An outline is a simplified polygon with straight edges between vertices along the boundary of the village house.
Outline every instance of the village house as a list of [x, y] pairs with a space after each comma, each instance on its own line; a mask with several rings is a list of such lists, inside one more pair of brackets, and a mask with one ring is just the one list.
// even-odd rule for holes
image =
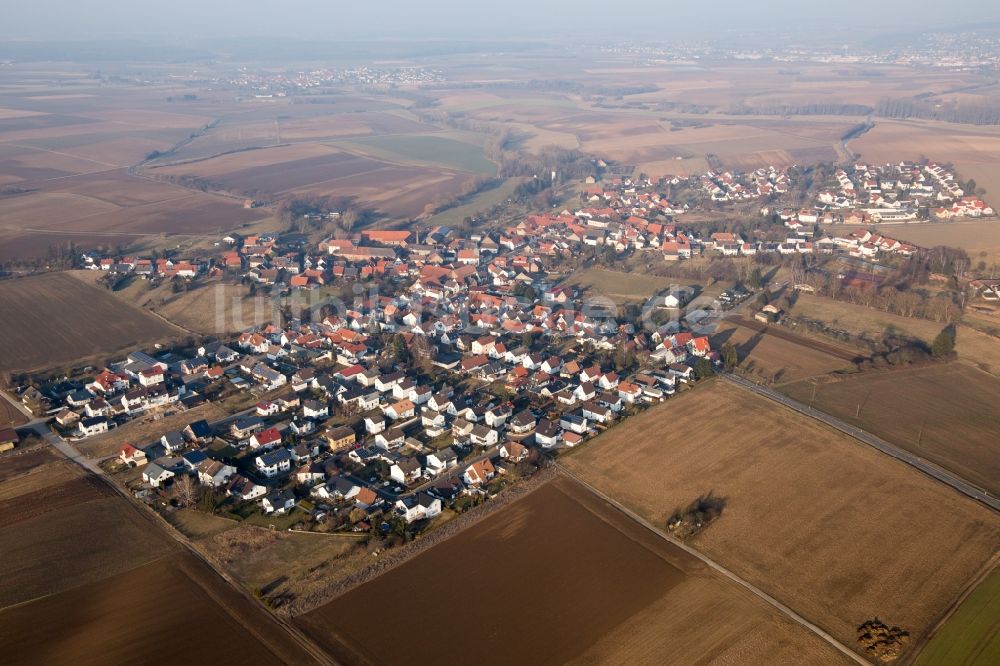
[[422, 468], [419, 461], [415, 458], [402, 458], [390, 466], [390, 478], [398, 483], [405, 485], [413, 482], [419, 479], [422, 473]]
[[435, 517], [441, 513], [442, 509], [442, 504], [440, 499], [425, 492], [420, 492], [415, 495], [402, 498], [396, 501], [394, 508], [397, 514], [408, 524], [418, 520], [428, 520]]
[[474, 463], [466, 469], [463, 475], [463, 480], [468, 486], [477, 488], [485, 484], [495, 476], [496, 472], [495, 468], [489, 460], [483, 460]]
[[281, 448], [276, 450], [257, 456], [254, 461], [256, 469], [267, 478], [273, 478], [281, 474], [287, 473], [291, 468], [291, 455], [287, 449]]
[[323, 436], [332, 451], [339, 451], [347, 448], [353, 445], [356, 440], [356, 433], [352, 428], [345, 426], [330, 428], [323, 432]]
[[236, 475], [237, 471], [235, 467], [216, 461], [209, 459], [200, 462], [197, 468], [198, 481], [202, 485], [214, 488], [220, 488], [224, 486]]
[[137, 448], [130, 444], [126, 443], [121, 448], [119, 454], [119, 459], [122, 463], [136, 467], [144, 465], [148, 462], [146, 454], [143, 450]]
[[147, 464], [142, 473], [142, 480], [154, 488], [158, 488], [175, 476], [174, 472], [161, 466], [155, 462]]

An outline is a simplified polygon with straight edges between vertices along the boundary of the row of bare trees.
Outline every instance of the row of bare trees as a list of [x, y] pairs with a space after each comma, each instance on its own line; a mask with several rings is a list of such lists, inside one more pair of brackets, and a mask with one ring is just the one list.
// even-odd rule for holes
[[842, 279], [836, 275], [814, 272], [806, 275], [803, 282], [813, 288], [817, 293], [832, 298], [906, 317], [926, 319], [937, 322], [946, 323], [955, 321], [962, 316], [963, 309], [963, 300], [960, 294], [948, 291], [934, 294], [922, 289], [908, 289], [895, 286], [845, 286]]

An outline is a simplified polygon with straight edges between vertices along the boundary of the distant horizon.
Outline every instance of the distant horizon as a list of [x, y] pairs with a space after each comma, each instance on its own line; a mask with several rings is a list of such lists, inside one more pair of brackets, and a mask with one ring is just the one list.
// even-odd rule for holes
[[279, 39], [301, 41], [392, 41], [515, 40], [571, 41], [583, 38], [600, 42], [693, 40], [757, 34], [761, 36], [823, 28], [805, 39], [819, 41], [911, 31], [981, 27], [1000, 21], [1000, 8], [988, 0], [961, 0], [946, 6], [926, 0], [871, 3], [860, 0], [844, 0], [834, 5], [815, 6], [791, 0], [774, 0], [764, 7], [731, 0], [718, 0], [709, 11], [699, 2], [651, 2], [628, 5], [625, 15], [613, 15], [614, 8], [597, 0], [554, 0], [541, 4], [524, 0], [509, 0], [501, 6], [456, 5], [446, 0], [428, 0], [418, 3], [401, 0], [389, 0], [362, 6], [347, 6], [315, 0], [300, 0], [278, 11], [273, 4], [250, 0], [211, 0], [207, 3], [182, 0], [151, 7], [123, 0], [93, 0], [84, 4], [58, 0], [39, 0], [7, 9], [0, 32], [4, 39], [19, 42], [84, 42], [108, 39], [166, 39], [179, 41]]

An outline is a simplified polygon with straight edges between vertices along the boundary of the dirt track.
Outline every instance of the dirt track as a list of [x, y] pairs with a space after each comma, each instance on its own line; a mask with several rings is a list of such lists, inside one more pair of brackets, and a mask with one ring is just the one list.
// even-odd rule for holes
[[724, 320], [762, 334], [776, 337], [852, 363], [863, 360], [862, 356], [853, 353], [840, 347], [831, 345], [796, 334], [778, 326], [770, 326], [753, 320], [749, 320], [739, 315], [731, 315]]

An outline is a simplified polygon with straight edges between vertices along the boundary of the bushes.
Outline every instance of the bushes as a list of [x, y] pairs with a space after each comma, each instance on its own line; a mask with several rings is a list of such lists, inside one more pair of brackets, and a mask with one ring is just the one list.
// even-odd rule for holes
[[676, 508], [667, 521], [666, 527], [669, 532], [680, 539], [689, 539], [704, 529], [721, 515], [726, 503], [726, 499], [717, 497], [711, 492], [696, 499], [683, 509]]
[[888, 626], [877, 617], [865, 622], [857, 628], [858, 643], [867, 654], [884, 663], [896, 660], [909, 642], [909, 633], [897, 626]]

